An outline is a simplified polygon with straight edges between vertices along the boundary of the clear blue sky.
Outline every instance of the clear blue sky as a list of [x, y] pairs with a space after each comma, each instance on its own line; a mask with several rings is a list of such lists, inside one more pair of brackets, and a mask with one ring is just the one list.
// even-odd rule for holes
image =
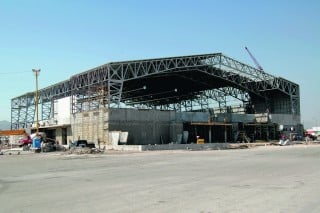
[[223, 0], [153, 0], [117, 0], [113, 1], [101, 0], [1, 0], [0, 5], [0, 120], [11, 120], [11, 98], [30, 92], [35, 91], [35, 79], [32, 73], [32, 68], [41, 68], [39, 88], [42, 88], [67, 79], [72, 75], [100, 65], [113, 61], [140, 59], [221, 52], [228, 56], [254, 66], [244, 47], [248, 46], [259, 62], [268, 73], [286, 78], [300, 85], [302, 121], [306, 128], [320, 124], [320, 0], [270, 0], [266, 1], [248, 0]]

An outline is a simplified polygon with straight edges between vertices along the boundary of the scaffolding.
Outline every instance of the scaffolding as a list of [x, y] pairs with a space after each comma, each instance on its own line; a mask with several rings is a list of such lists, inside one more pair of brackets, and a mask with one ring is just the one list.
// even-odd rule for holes
[[[72, 123], [73, 133], [76, 138], [74, 139], [85, 139], [89, 141], [94, 142], [100, 148], [101, 145], [109, 144], [109, 127], [108, 123], [109, 111], [106, 105], [105, 92], [104, 88], [96, 87], [95, 90], [90, 90], [84, 95], [82, 99], [78, 99], [78, 105], [84, 110], [81, 112], [73, 113], [72, 118]], [[87, 111], [86, 109], [91, 109]]]

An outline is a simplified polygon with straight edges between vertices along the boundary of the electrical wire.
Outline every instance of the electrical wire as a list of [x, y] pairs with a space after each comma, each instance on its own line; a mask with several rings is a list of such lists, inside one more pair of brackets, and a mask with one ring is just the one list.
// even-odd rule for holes
[[21, 71], [19, 72], [0, 72], [0, 75], [15, 74], [28, 73], [26, 72], [30, 73], [30, 71]]

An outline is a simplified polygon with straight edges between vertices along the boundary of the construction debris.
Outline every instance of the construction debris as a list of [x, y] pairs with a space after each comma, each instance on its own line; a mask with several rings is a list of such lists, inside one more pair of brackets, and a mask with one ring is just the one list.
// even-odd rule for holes
[[68, 154], [95, 154], [102, 153], [105, 151], [100, 149], [95, 148], [85, 147], [72, 147], [68, 152]]

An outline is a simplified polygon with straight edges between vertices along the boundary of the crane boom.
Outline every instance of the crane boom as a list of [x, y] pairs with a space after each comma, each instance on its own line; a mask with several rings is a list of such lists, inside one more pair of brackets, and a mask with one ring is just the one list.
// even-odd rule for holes
[[252, 54], [247, 47], [245, 47], [246, 51], [247, 51], [251, 58], [254, 62], [256, 66], [259, 70], [263, 71], [263, 69], [261, 65], [260, 65], [256, 59]]

